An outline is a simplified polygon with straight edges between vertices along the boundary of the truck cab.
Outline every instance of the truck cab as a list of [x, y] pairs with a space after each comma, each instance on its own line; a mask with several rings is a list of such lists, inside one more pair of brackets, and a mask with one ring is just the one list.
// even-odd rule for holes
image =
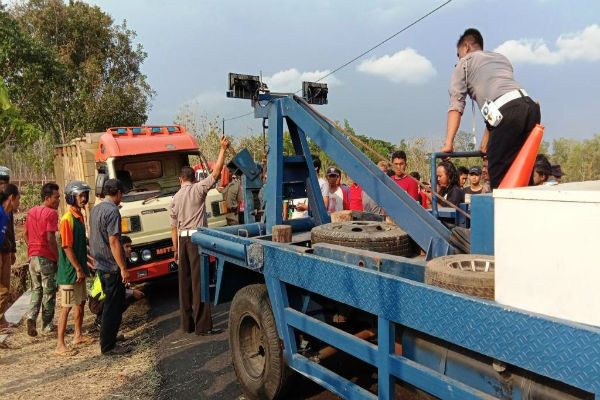
[[[57, 182], [63, 187], [72, 179], [86, 180], [93, 189], [87, 211], [100, 201], [103, 184], [107, 179], [118, 178], [126, 189], [120, 207], [122, 219], [122, 233], [131, 237], [133, 243], [131, 256], [127, 261], [132, 283], [165, 275], [178, 270], [174, 261], [171, 234], [170, 205], [173, 196], [180, 189], [179, 176], [182, 167], [193, 165], [201, 153], [193, 136], [186, 131], [182, 125], [167, 126], [114, 127], [101, 134], [90, 134], [67, 145], [59, 146], [55, 149], [55, 173]], [[206, 204], [209, 227], [221, 227], [226, 225], [225, 208], [222, 195], [214, 188], [208, 192]]]

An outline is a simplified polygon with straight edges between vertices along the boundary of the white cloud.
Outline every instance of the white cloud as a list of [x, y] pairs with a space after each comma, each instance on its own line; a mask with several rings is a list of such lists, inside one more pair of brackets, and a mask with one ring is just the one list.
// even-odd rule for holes
[[[302, 81], [307, 81], [314, 82], [331, 72], [330, 70], [320, 70], [301, 72], [294, 68], [278, 72], [270, 76], [263, 77], [264, 82], [267, 83], [268, 87], [271, 91], [278, 92], [292, 93], [302, 89]], [[341, 81], [332, 75], [318, 82], [328, 83], [328, 86], [333, 86], [341, 84]]]
[[437, 74], [437, 72], [430, 61], [425, 57], [419, 54], [413, 48], [407, 48], [392, 55], [385, 55], [379, 58], [373, 58], [362, 62], [357, 68], [358, 71], [386, 78], [395, 83], [422, 84], [426, 82]]
[[545, 42], [541, 39], [533, 40], [529, 39], [511, 40], [504, 42], [494, 50], [505, 55], [514, 63], [527, 63], [552, 65], [562, 63], [568, 61], [596, 61], [600, 60], [600, 26], [596, 24], [587, 27], [581, 32], [560, 35], [556, 41], [556, 50], [551, 50]]

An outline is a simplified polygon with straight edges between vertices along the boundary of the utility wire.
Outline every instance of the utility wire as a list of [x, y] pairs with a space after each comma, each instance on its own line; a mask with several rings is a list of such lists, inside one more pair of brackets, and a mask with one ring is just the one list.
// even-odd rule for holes
[[[412, 27], [418, 23], [441, 9], [451, 2], [453, 0], [448, 0], [414, 21], [404, 27], [400, 30], [357, 56], [338, 67], [333, 70], [314, 82], [319, 82], [326, 78], [330, 76], [361, 58], [384, 44]], [[247, 116], [253, 113], [253, 111], [247, 113], [233, 117], [222, 120], [224, 122], [233, 120]], [[301, 89], [294, 93], [298, 93], [303, 90]]]
[[[332, 71], [320, 78], [314, 82], [318, 82], [335, 73], [379, 47], [397, 36], [407, 30], [421, 21], [439, 10], [451, 2], [453, 0], [447, 0], [447, 1], [419, 18], [392, 35], [362, 53], [349, 61], [338, 67]], [[297, 93], [303, 89], [301, 89], [295, 93]]]

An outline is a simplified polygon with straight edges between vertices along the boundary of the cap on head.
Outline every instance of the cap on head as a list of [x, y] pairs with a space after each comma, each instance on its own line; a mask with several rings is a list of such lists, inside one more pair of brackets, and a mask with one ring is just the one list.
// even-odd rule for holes
[[560, 164], [555, 164], [551, 166], [552, 175], [556, 177], [561, 177], [565, 175], [562, 171]]
[[476, 175], [480, 176], [482, 174], [482, 170], [481, 167], [477, 166], [472, 166], [469, 170], [469, 174], [472, 175]]
[[332, 175], [337, 176], [341, 176], [341, 171], [337, 168], [333, 166], [331, 166], [327, 168], [326, 173], [327, 176], [331, 176]]

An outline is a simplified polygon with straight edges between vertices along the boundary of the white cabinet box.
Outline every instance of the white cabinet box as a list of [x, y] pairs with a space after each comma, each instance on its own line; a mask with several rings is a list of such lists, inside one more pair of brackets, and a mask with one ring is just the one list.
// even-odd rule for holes
[[513, 189], [498, 189], [493, 192], [495, 211], [495, 298], [497, 302], [534, 312], [583, 323], [600, 326], [600, 181], [590, 181], [550, 186], [542, 186]]

